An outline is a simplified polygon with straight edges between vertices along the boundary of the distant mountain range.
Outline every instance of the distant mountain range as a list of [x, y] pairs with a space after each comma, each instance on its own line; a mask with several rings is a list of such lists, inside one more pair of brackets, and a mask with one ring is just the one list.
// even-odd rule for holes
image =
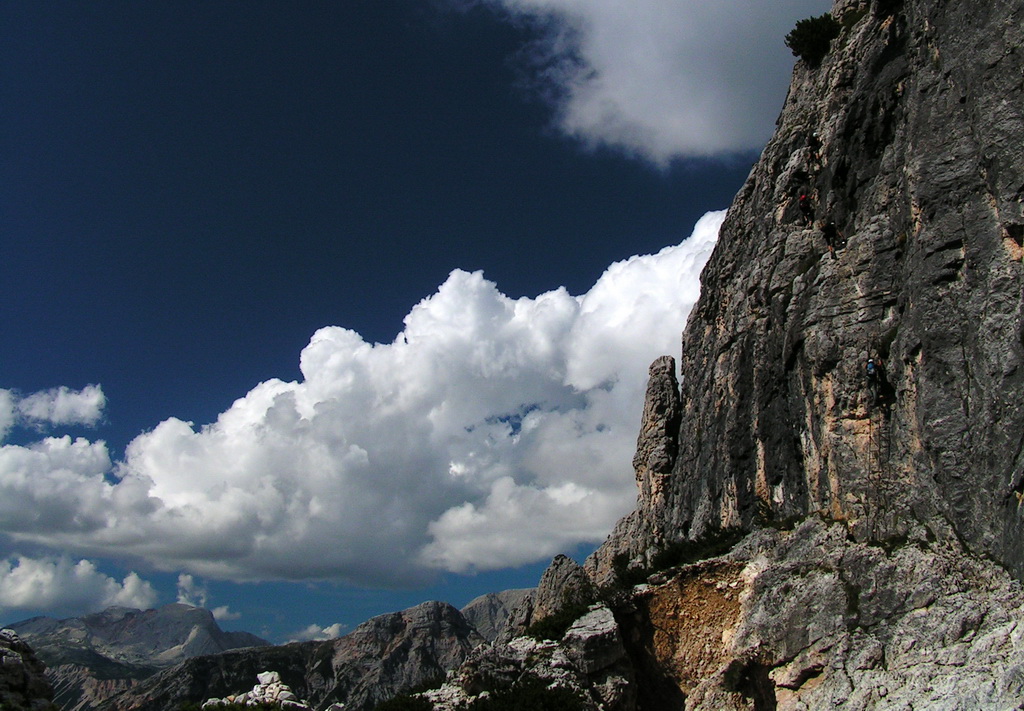
[[267, 641], [246, 632], [227, 632], [221, 629], [210, 611], [178, 603], [144, 611], [122, 607], [112, 607], [98, 613], [60, 620], [47, 617], [35, 617], [9, 626], [30, 644], [47, 667], [47, 674], [54, 688], [56, 702], [67, 711], [86, 711], [103, 699], [127, 689], [162, 669], [193, 657], [218, 653], [232, 649], [269, 645]]
[[[65, 711], [88, 711], [121, 703], [113, 697], [123, 696], [127, 705], [141, 698], [144, 705], [174, 707], [187, 698], [190, 686], [216, 687], [224, 694], [242, 691], [255, 681], [255, 673], [271, 667], [284, 673], [305, 694], [321, 700], [339, 692], [326, 680], [336, 675], [306, 674], [308, 664], [326, 653], [347, 671], [340, 676], [348, 679], [343, 694], [349, 705], [372, 707], [376, 702], [422, 680], [419, 674], [433, 674], [456, 665], [472, 647], [485, 640], [492, 641], [503, 631], [510, 614], [532, 590], [526, 589], [491, 593], [474, 599], [460, 611], [435, 602], [371, 620], [340, 641], [309, 642], [273, 647], [265, 640], [246, 632], [223, 632], [209, 610], [176, 603], [148, 611], [115, 606], [98, 613], [66, 619], [36, 617], [8, 626], [30, 645], [47, 668], [46, 675], [54, 691], [54, 701]], [[386, 650], [407, 634], [406, 655], [400, 660]], [[386, 659], [390, 672], [380, 671]], [[212, 674], [218, 678], [217, 684], [206, 677]], [[449, 641], [440, 644], [437, 635]], [[221, 655], [207, 660], [196, 658]]]

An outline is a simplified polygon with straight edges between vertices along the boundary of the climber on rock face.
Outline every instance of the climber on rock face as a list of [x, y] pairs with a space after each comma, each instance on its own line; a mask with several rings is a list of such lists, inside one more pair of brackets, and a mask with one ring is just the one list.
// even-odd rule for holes
[[799, 195], [798, 204], [805, 225], [809, 226], [813, 224], [814, 208], [810, 197], [806, 193]]
[[823, 235], [833, 260], [836, 256], [836, 248], [842, 249], [845, 245], [845, 238], [842, 233], [837, 227], [832, 220], [819, 223], [819, 228]]
[[868, 358], [865, 368], [865, 374], [867, 378], [871, 404], [876, 405], [879, 401], [879, 395], [880, 391], [879, 384], [879, 374], [880, 368], [873, 358]]

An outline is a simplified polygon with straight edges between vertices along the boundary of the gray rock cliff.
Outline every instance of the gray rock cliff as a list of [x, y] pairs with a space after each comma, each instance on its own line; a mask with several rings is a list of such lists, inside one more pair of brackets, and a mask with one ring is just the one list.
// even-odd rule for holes
[[597, 600], [597, 589], [583, 567], [566, 555], [557, 555], [543, 574], [535, 590], [523, 597], [519, 605], [512, 610], [501, 633], [497, 638], [500, 643], [504, 643], [525, 633], [529, 627], [560, 612], [564, 608], [584, 608]]
[[463, 607], [460, 611], [469, 623], [488, 641], [493, 641], [503, 632], [511, 615], [534, 590], [530, 588], [508, 590], [496, 593], [489, 593], [476, 598]]
[[[727, 214], [716, 249], [702, 275], [702, 293], [685, 329], [680, 365], [679, 414], [670, 406], [662, 422], [643, 426], [666, 444], [647, 448], [637, 464], [641, 493], [637, 514], [624, 521], [588, 566], [599, 580], [610, 575], [615, 557], [643, 564], [659, 546], [724, 528], [752, 529], [762, 522], [821, 512], [846, 524], [859, 541], [903, 536], [922, 526], [938, 536], [960, 538], [973, 553], [990, 555], [1024, 576], [1024, 288], [1024, 2], [952, 3], [935, 0], [838, 0], [832, 12], [844, 28], [819, 67], [799, 61], [774, 135]], [[672, 397], [668, 376], [654, 375], [645, 420]], [[819, 224], [833, 221], [841, 234], [833, 257]], [[809, 224], [797, 204], [799, 195], [810, 195], [813, 214]], [[882, 367], [873, 381], [864, 372], [870, 357]]]

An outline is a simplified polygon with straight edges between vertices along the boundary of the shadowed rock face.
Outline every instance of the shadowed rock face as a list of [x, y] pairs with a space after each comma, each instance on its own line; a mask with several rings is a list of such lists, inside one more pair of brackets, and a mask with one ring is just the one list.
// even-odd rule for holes
[[[702, 275], [702, 292], [683, 337], [677, 446], [661, 450], [672, 460], [670, 474], [640, 461], [640, 512], [623, 522], [588, 567], [598, 578], [609, 571], [615, 554], [643, 562], [658, 545], [722, 528], [753, 528], [759, 520], [783, 519], [819, 511], [843, 521], [861, 541], [903, 535], [923, 524], [940, 536], [958, 536], [975, 552], [992, 555], [1024, 577], [1024, 344], [1022, 304], [1024, 235], [1024, 3], [1018, 0], [966, 4], [919, 0], [858, 2], [839, 0], [832, 11], [845, 27], [819, 68], [799, 63], [773, 138], [731, 207], [715, 251]], [[817, 222], [833, 221], [842, 235], [834, 259]], [[801, 193], [812, 196], [815, 225], [806, 225], [796, 201]], [[870, 356], [883, 367], [877, 379], [869, 383], [864, 368]]]
[[54, 711], [58, 708], [52, 703], [53, 691], [45, 676], [45, 667], [28, 644], [21, 639], [13, 630], [4, 629], [0, 631], [0, 708], [4, 711]]
[[[956, 4], [937, 0], [837, 0], [832, 12], [844, 29], [819, 67], [798, 63], [776, 133], [730, 210], [683, 338], [679, 382], [671, 357], [652, 364], [634, 466], [639, 490], [638, 505], [586, 564], [587, 573], [603, 590], [622, 650], [613, 677], [636, 695], [605, 697], [584, 672], [590, 661], [573, 658], [569, 635], [542, 650], [521, 637], [479, 652], [431, 700], [443, 711], [453, 711], [495, 678], [509, 684], [523, 672], [521, 660], [535, 660], [534, 674], [556, 681], [552, 668], [576, 672], [568, 682], [588, 710], [616, 703], [623, 711], [926, 708], [1019, 708], [1024, 692], [1021, 586], [990, 555], [1024, 578], [1021, 513], [1024, 497], [1024, 244], [1024, 0]], [[726, 556], [652, 572], [692, 542], [725, 528], [751, 531]], [[566, 582], [572, 566], [556, 558], [544, 578]], [[649, 573], [646, 584], [626, 588], [622, 567]], [[808, 221], [797, 202], [810, 194], [814, 213]], [[870, 357], [879, 368], [872, 377], [864, 368]]]

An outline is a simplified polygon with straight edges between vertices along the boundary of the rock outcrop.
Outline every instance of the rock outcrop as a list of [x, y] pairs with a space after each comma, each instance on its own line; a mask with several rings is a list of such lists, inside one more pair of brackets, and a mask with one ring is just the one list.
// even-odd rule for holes
[[954, 542], [905, 542], [892, 548], [850, 541], [846, 525], [812, 517], [789, 532], [764, 528], [745, 538], [730, 554], [663, 574], [663, 582], [635, 588], [629, 609], [619, 613], [628, 649], [636, 663], [642, 708], [714, 711], [761, 709], [1018, 709], [1024, 698], [1024, 598], [1020, 584], [995, 564], [972, 557]]
[[[722, 528], [752, 529], [762, 522], [821, 512], [846, 523], [859, 540], [882, 540], [924, 526], [940, 537], [961, 538], [971, 552], [994, 557], [1024, 576], [1024, 221], [1024, 51], [1024, 2], [1012, 0], [975, 4], [914, 0], [837, 0], [832, 12], [844, 28], [819, 67], [799, 62], [775, 133], [729, 211], [683, 338], [678, 416], [670, 406], [663, 421], [644, 428], [676, 444], [650, 448], [636, 469], [642, 481], [639, 514], [626, 521], [588, 567], [600, 578], [610, 574], [615, 556], [642, 564], [660, 546]], [[666, 376], [657, 376], [648, 407], [673, 399]], [[831, 256], [821, 224], [834, 221], [840, 233]], [[811, 195], [814, 223], [808, 225], [797, 203], [799, 194]], [[868, 357], [880, 362], [882, 374], [870, 382], [864, 371]]]
[[233, 650], [220, 654], [193, 658], [150, 677], [136, 686], [100, 704], [97, 708], [103, 711], [177, 711], [183, 702], [202, 702], [211, 698], [225, 698], [249, 687], [258, 674], [268, 669], [276, 670], [282, 683], [315, 708], [323, 708], [333, 703], [342, 703], [347, 711], [366, 711], [401, 692], [444, 675], [445, 671], [458, 667], [472, 649], [485, 642], [455, 608], [441, 602], [427, 602], [407, 610], [376, 617], [360, 625], [348, 635], [335, 640]]
[[604, 586], [614, 582], [617, 568], [647, 565], [655, 552], [663, 548], [666, 542], [659, 523], [669, 517], [667, 495], [670, 489], [669, 479], [676, 461], [681, 422], [681, 409], [675, 359], [670, 356], [662, 356], [654, 361], [649, 369], [649, 377], [633, 464], [638, 488], [638, 504], [635, 510], [620, 521], [597, 556], [587, 562], [590, 576], [599, 585]]
[[460, 611], [469, 623], [489, 642], [494, 640], [503, 632], [511, 615], [524, 601], [533, 592], [533, 588], [508, 590], [496, 593], [489, 593], [476, 598], [463, 607]]
[[[201, 705], [201, 709], [212, 709], [232, 705], [258, 706], [263, 705], [277, 705], [286, 710], [290, 709], [294, 711], [313, 711], [312, 707], [305, 701], [299, 698], [288, 685], [282, 682], [279, 674], [275, 671], [267, 671], [257, 674], [257, 683], [252, 689], [248, 691], [230, 695], [224, 698], [215, 698], [207, 700]], [[331, 704], [322, 711], [342, 711], [344, 705], [338, 704]]]
[[564, 555], [557, 555], [542, 575], [537, 587], [532, 593], [526, 595], [510, 615], [504, 629], [497, 639], [501, 642], [506, 642], [525, 633], [529, 627], [568, 608], [583, 609], [597, 600], [597, 589], [585, 570], [575, 561]]
[[4, 711], [56, 711], [57, 707], [53, 702], [53, 691], [45, 675], [45, 666], [36, 656], [33, 650], [13, 629], [0, 629], [0, 708]]
[[570, 626], [558, 640], [538, 640], [523, 635], [506, 641], [478, 647], [458, 669], [449, 674], [444, 684], [437, 689], [424, 692], [419, 696], [430, 701], [436, 711], [459, 711], [471, 703], [494, 693], [514, 693], [529, 685], [559, 690], [577, 704], [573, 707], [591, 711], [629, 711], [635, 708], [635, 682], [618, 625], [609, 607], [596, 603]]

